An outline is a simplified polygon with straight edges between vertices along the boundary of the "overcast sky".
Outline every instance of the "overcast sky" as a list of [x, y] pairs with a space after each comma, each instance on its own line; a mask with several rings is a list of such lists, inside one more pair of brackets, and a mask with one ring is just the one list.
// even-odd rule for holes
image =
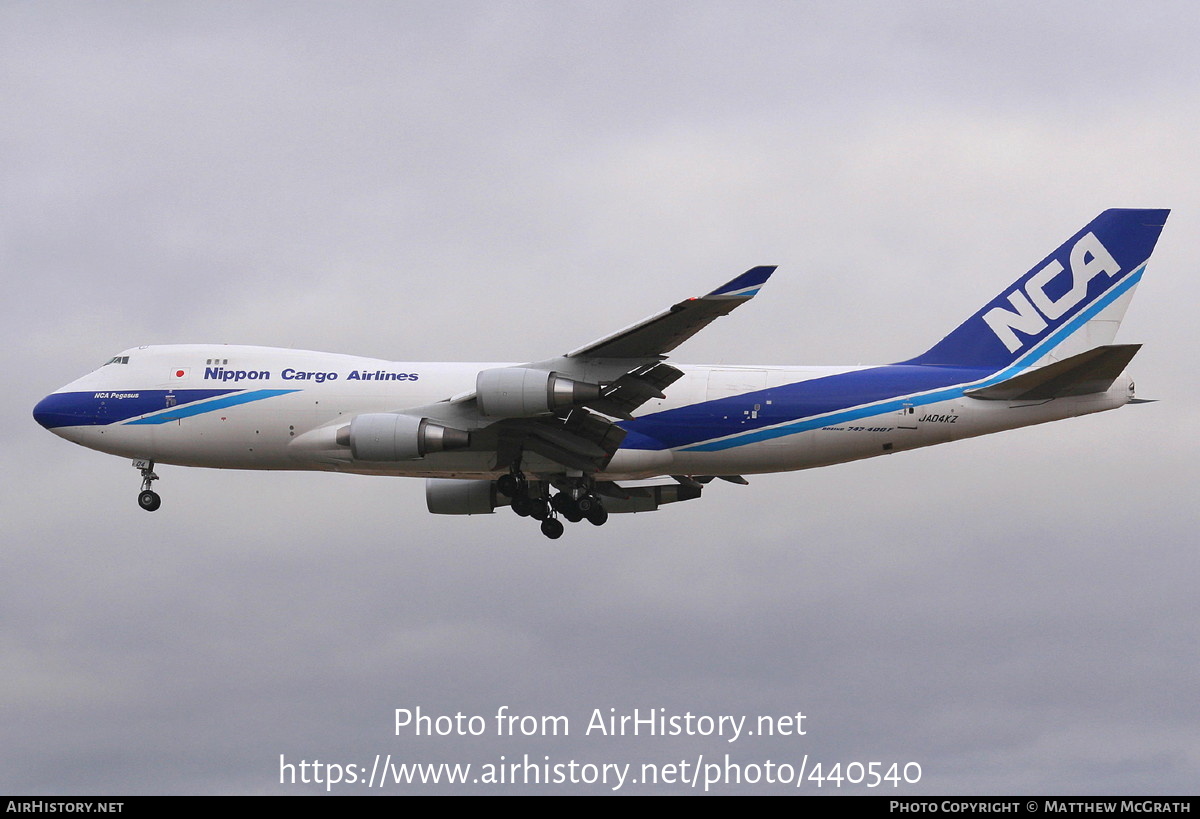
[[[32, 793], [308, 793], [323, 786], [280, 786], [280, 759], [367, 765], [380, 753], [405, 761], [681, 762], [919, 762], [920, 783], [855, 793], [1195, 793], [1200, 770], [1196, 427], [1198, 411], [1195, 237], [1200, 234], [1200, 20], [1192, 3], [807, 3], [795, 2], [89, 3], [0, 1], [0, 262], [9, 389], [0, 430], [7, 455], [0, 607], [0, 791]], [[420, 480], [159, 468], [163, 509], [149, 516], [135, 505], [138, 477], [127, 461], [73, 446], [36, 426], [29, 412], [41, 397], [132, 345], [224, 341], [317, 349], [403, 360], [534, 360], [561, 353], [762, 263], [781, 266], [759, 298], [677, 350], [681, 363], [846, 364], [899, 361], [925, 349], [1107, 207], [1174, 209], [1117, 341], [1145, 343], [1130, 369], [1148, 405], [853, 464], [711, 486], [703, 500], [581, 528], [552, 543], [510, 512], [461, 519], [427, 515]], [[630, 714], [805, 715], [805, 736], [776, 738], [585, 736], [591, 712]], [[568, 716], [570, 736], [515, 738], [395, 735], [394, 709], [491, 717], [503, 705], [515, 714]], [[499, 792], [606, 792], [600, 785], [501, 787]], [[382, 792], [483, 792], [478, 786], [391, 787]], [[662, 784], [624, 787], [626, 793], [689, 791]], [[718, 788], [719, 793], [767, 793], [764, 783]]]

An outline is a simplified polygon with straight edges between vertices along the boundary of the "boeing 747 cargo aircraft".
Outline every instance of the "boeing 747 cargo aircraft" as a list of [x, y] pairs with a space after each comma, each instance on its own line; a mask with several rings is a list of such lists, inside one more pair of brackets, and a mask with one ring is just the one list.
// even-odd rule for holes
[[667, 362], [668, 354], [707, 325], [753, 298], [775, 270], [757, 266], [703, 296], [680, 302], [649, 318], [564, 354], [526, 363], [419, 363], [277, 348], [204, 344], [135, 347], [110, 358], [103, 366], [47, 396], [33, 410], [37, 422], [68, 441], [133, 460], [143, 479], [138, 502], [147, 511], [159, 509], [156, 464], [263, 470], [319, 470], [426, 478], [427, 508], [437, 514], [487, 514], [502, 506], [538, 521], [546, 537], [560, 538], [564, 520], [603, 525], [611, 513], [651, 511], [665, 504], [698, 498], [714, 478], [744, 485], [745, 475], [826, 466], [1120, 407], [1134, 399], [1133, 382], [1123, 371], [1141, 345], [1112, 343], [1169, 211], [1118, 209], [1105, 211], [928, 350], [914, 358], [879, 366], [694, 366]]

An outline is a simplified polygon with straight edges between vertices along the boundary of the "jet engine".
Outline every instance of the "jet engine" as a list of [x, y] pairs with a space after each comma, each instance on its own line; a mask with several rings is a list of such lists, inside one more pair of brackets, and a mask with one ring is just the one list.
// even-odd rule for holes
[[497, 506], [508, 504], [508, 500], [498, 493], [495, 482], [487, 479], [466, 480], [462, 479], [435, 479], [426, 479], [426, 497], [428, 511], [435, 514], [456, 514], [460, 515], [483, 514], [491, 514]]
[[478, 405], [483, 415], [495, 417], [525, 417], [547, 413], [563, 408], [582, 404], [599, 399], [601, 395], [601, 385], [577, 381], [550, 371], [518, 367], [486, 369], [478, 373], [476, 387]]
[[443, 426], [427, 419], [403, 414], [373, 413], [356, 416], [348, 426], [339, 429], [336, 440], [338, 444], [349, 446], [354, 459], [368, 461], [397, 461], [418, 459], [429, 453], [464, 448], [470, 444], [470, 436], [468, 432]]

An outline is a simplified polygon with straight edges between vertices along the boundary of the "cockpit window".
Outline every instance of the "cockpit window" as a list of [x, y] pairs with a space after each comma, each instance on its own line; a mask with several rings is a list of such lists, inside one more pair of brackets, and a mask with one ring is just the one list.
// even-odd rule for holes
[[111, 364], [125, 364], [129, 363], [129, 356], [116, 356], [106, 362], [104, 366]]

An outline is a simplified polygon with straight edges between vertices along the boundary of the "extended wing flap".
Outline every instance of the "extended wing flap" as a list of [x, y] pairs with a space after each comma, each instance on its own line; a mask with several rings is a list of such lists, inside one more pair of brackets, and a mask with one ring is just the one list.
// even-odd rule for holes
[[516, 460], [523, 448], [570, 468], [590, 472], [599, 471], [607, 465], [625, 437], [626, 431], [611, 422], [583, 409], [575, 409], [565, 417], [546, 417], [502, 420], [491, 426], [488, 431], [497, 435], [497, 468], [504, 468]]
[[601, 398], [584, 406], [614, 417], [630, 419], [633, 411], [652, 398], [665, 398], [665, 388], [683, 376], [683, 372], [665, 363], [656, 363], [637, 368], [623, 375], [605, 389]]
[[989, 400], [1044, 400], [1103, 392], [1109, 388], [1140, 348], [1140, 344], [1101, 346], [1039, 368], [1025, 372], [999, 383], [966, 391], [966, 395], [973, 398]]

